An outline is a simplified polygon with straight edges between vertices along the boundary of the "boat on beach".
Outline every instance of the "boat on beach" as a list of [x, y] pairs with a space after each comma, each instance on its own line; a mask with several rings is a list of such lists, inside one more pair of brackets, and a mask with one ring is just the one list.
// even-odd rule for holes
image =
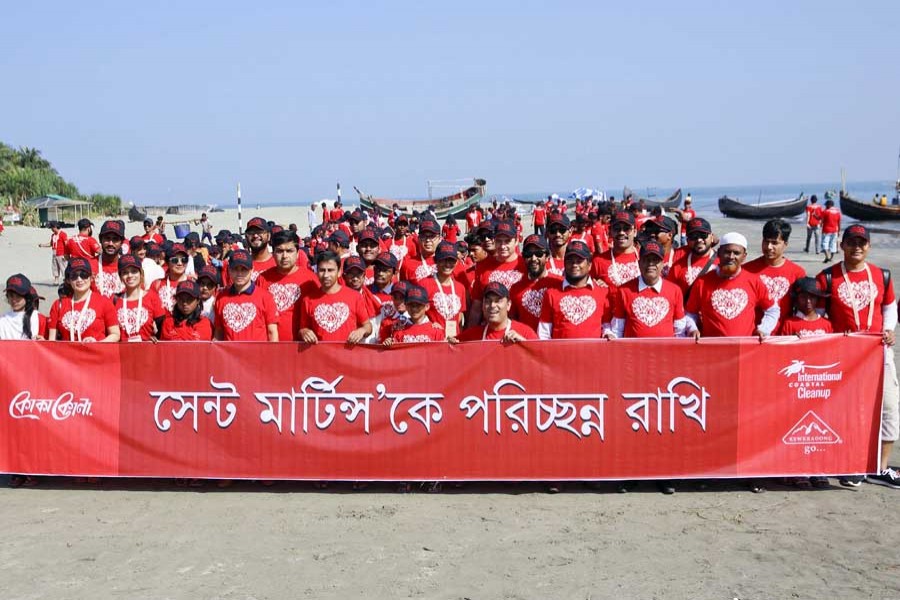
[[840, 208], [842, 213], [859, 221], [873, 221], [900, 220], [900, 153], [898, 153], [898, 172], [894, 187], [894, 194], [888, 203], [882, 204], [875, 200], [887, 195], [877, 196], [871, 201], [866, 201], [853, 198], [846, 190], [846, 180], [844, 170], [841, 170]]
[[682, 192], [681, 187], [677, 189], [664, 200], [660, 201], [655, 200], [638, 196], [629, 187], [624, 187], [622, 199], [627, 200], [630, 196], [636, 202], [643, 202], [646, 208], [651, 209], [658, 206], [664, 209], [672, 209], [680, 207], [682, 200]]
[[804, 213], [807, 202], [806, 196], [801, 192], [797, 197], [784, 200], [752, 204], [745, 203], [735, 198], [731, 198], [726, 195], [719, 198], [718, 203], [719, 210], [727, 217], [749, 219], [765, 219], [793, 217]]
[[369, 210], [374, 210], [384, 215], [389, 215], [395, 204], [403, 214], [411, 215], [415, 212], [421, 213], [432, 207], [437, 220], [441, 220], [449, 216], [456, 218], [463, 217], [470, 207], [478, 205], [485, 196], [486, 188], [486, 179], [473, 179], [471, 185], [453, 194], [437, 198], [419, 199], [403, 199], [381, 198], [365, 194], [355, 187], [362, 208]]

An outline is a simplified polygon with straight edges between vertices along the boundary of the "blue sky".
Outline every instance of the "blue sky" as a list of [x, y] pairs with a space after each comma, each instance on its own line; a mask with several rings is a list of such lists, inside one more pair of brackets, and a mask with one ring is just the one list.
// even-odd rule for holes
[[426, 179], [484, 176], [492, 193], [567, 190], [583, 185], [617, 189], [623, 185], [668, 187], [838, 180], [841, 165], [852, 180], [893, 179], [900, 142], [900, 2], [624, 2], [458, 2], [184, 2], [51, 2], [6, 4], [0, 26], [0, 141], [36, 147], [85, 192], [117, 193], [138, 203], [231, 202], [238, 180], [249, 202], [300, 201], [332, 196], [336, 180], [381, 195], [422, 195]]

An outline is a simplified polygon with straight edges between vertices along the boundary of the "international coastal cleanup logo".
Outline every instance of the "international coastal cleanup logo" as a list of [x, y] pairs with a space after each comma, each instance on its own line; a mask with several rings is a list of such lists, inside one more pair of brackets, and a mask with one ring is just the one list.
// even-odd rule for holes
[[789, 380], [788, 387], [795, 391], [797, 398], [801, 400], [818, 399], [829, 399], [832, 393], [832, 385], [841, 382], [843, 378], [843, 371], [838, 369], [840, 362], [824, 365], [811, 365], [802, 360], [794, 359], [790, 364], [778, 371], [778, 374], [782, 375]]
[[786, 433], [782, 440], [785, 444], [794, 445], [838, 444], [842, 443], [840, 436], [818, 415], [814, 411], [810, 410]]

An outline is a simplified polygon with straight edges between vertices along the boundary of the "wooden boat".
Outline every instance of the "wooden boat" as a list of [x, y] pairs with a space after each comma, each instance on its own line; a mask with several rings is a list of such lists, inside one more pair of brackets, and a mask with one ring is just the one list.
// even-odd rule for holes
[[658, 201], [640, 197], [636, 195], [633, 191], [626, 187], [623, 190], [623, 200], [627, 200], [630, 196], [636, 202], [643, 202], [645, 207], [649, 209], [659, 206], [665, 209], [670, 209], [679, 208], [682, 202], [682, 192], [681, 188], [677, 189], [663, 201]]
[[365, 194], [358, 189], [354, 187], [359, 197], [361, 207], [370, 210], [375, 210], [384, 215], [389, 215], [395, 203], [403, 214], [411, 215], [415, 212], [422, 212], [432, 206], [437, 220], [442, 220], [451, 215], [455, 218], [463, 217], [470, 207], [478, 205], [485, 196], [486, 181], [482, 179], [474, 179], [471, 186], [452, 195], [431, 199], [400, 199], [378, 198]]
[[900, 205], [896, 204], [890, 204], [883, 206], [872, 201], [864, 201], [853, 198], [846, 192], [842, 190], [840, 193], [840, 208], [842, 213], [859, 221], [869, 221], [900, 220]]
[[803, 214], [807, 203], [806, 196], [802, 193], [797, 197], [792, 199], [753, 204], [747, 204], [727, 196], [719, 197], [718, 204], [719, 210], [726, 216], [735, 218], [758, 219], [769, 219], [781, 217], [791, 217]]

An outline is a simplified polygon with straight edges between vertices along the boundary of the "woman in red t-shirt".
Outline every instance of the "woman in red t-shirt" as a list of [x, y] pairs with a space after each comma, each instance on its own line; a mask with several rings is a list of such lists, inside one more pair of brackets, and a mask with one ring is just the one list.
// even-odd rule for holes
[[157, 331], [157, 320], [164, 316], [165, 312], [157, 295], [144, 290], [144, 278], [141, 261], [134, 255], [124, 255], [118, 259], [118, 274], [125, 288], [123, 292], [114, 296], [112, 300], [116, 310], [116, 314], [121, 333], [121, 341], [131, 342], [150, 341]]
[[71, 296], [62, 297], [52, 305], [48, 327], [48, 340], [56, 340], [58, 334], [61, 341], [95, 342], [119, 342], [120, 331], [114, 308], [110, 300], [97, 293], [92, 293], [92, 268], [89, 260], [79, 257], [74, 257], [69, 261], [65, 273], [65, 280], [72, 292]]

